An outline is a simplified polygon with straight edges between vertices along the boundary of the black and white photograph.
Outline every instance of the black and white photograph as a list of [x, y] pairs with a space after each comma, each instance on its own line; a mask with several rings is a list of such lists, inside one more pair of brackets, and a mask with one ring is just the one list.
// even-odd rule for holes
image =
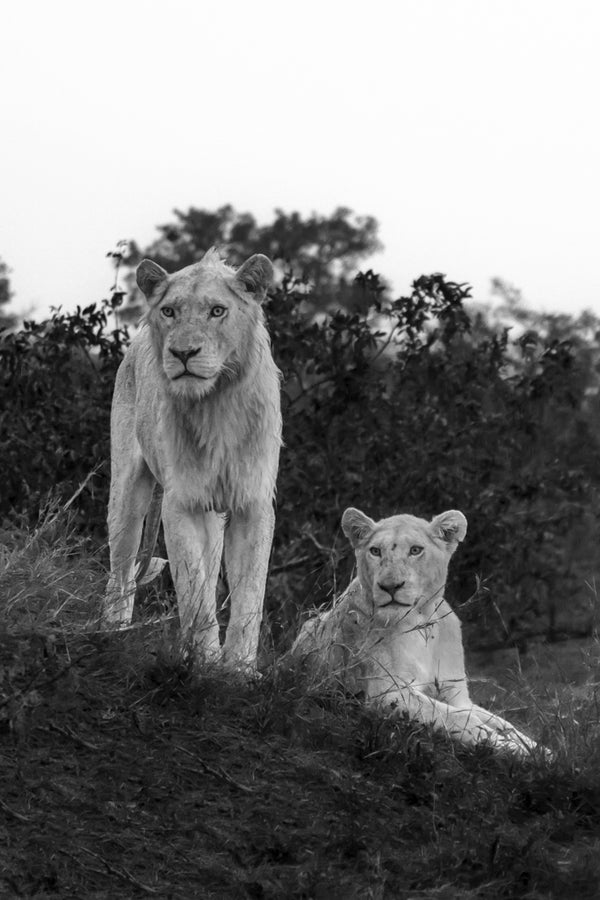
[[2, 7], [0, 192], [0, 898], [42, 900], [528, 900], [599, 900], [600, 889], [600, 8], [593, 0], [307, 0], [303, 3], [25, 0]]

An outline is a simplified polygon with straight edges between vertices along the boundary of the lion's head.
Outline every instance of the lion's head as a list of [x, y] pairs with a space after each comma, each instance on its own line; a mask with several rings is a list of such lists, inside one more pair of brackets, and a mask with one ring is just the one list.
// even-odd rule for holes
[[273, 266], [266, 256], [256, 253], [236, 271], [222, 262], [214, 248], [207, 252], [201, 261], [170, 275], [155, 262], [145, 259], [139, 264], [136, 275], [138, 285], [150, 304], [145, 319], [151, 330], [155, 349], [160, 360], [167, 389], [177, 397], [194, 399], [206, 395], [222, 380], [233, 380], [251, 368], [249, 354], [256, 353], [261, 344], [252, 338], [255, 330], [263, 325], [263, 315], [260, 305], [273, 278]]
[[349, 508], [342, 515], [342, 528], [356, 552], [358, 576], [367, 599], [371, 601], [376, 610], [385, 608], [387, 613], [406, 614], [411, 608], [423, 608], [429, 601], [442, 598], [450, 559], [459, 542], [464, 539], [467, 527], [466, 517], [459, 511], [451, 510], [438, 515], [430, 522], [411, 515], [398, 515], [376, 522], [355, 508]]

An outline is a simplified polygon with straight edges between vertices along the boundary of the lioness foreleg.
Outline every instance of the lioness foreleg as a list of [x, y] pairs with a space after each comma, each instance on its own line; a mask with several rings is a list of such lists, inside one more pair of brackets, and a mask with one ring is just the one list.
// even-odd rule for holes
[[[464, 708], [456, 708], [412, 688], [407, 688], [394, 692], [390, 692], [378, 699], [378, 704], [383, 708], [393, 705], [398, 712], [405, 712], [413, 719], [423, 724], [431, 725], [435, 730], [441, 730], [462, 743], [471, 746], [481, 743], [487, 742], [497, 750], [522, 755], [526, 754], [530, 748], [511, 737], [496, 730], [480, 718], [477, 707], [472, 704]], [[493, 718], [492, 713], [487, 715]]]
[[264, 595], [275, 519], [272, 502], [257, 504], [244, 511], [233, 514], [225, 534], [225, 563], [231, 598], [231, 611], [223, 652], [223, 661], [229, 665], [255, 666], [262, 618]]
[[192, 641], [196, 653], [203, 659], [212, 659], [219, 653], [219, 631], [216, 616], [216, 591], [222, 551], [224, 519], [222, 515], [212, 512], [191, 512], [183, 507], [166, 492], [163, 501], [163, 526], [171, 572], [176, 590], [182, 636]]
[[488, 727], [492, 729], [503, 738], [522, 745], [523, 750], [533, 750], [538, 746], [536, 742], [518, 730], [516, 727], [506, 720], [477, 705], [472, 704], [472, 708], [479, 719]]

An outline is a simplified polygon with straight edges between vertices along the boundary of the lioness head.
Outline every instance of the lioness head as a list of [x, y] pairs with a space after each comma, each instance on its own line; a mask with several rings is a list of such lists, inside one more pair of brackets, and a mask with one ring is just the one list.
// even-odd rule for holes
[[411, 515], [398, 515], [376, 522], [357, 509], [349, 508], [342, 515], [342, 528], [355, 550], [359, 578], [367, 599], [371, 600], [376, 610], [386, 608], [386, 612], [405, 613], [412, 608], [424, 607], [429, 601], [442, 598], [450, 559], [459, 542], [464, 539], [467, 527], [466, 517], [459, 511], [451, 510], [438, 515], [430, 522]]
[[160, 358], [168, 389], [177, 396], [190, 397], [206, 395], [222, 378], [234, 379], [248, 369], [249, 355], [260, 350], [262, 344], [252, 339], [254, 329], [262, 325], [263, 319], [260, 305], [273, 278], [273, 267], [269, 259], [261, 254], [254, 254], [236, 271], [222, 262], [213, 248], [207, 252], [201, 261], [170, 275], [162, 267], [148, 259], [142, 260], [136, 271], [137, 283], [148, 301], [149, 309], [145, 319], [151, 329], [155, 347]]

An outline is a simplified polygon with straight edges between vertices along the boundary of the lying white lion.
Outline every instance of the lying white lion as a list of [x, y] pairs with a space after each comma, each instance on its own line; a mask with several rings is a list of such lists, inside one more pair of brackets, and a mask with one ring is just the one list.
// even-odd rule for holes
[[[137, 281], [149, 304], [146, 316], [119, 369], [116, 380], [111, 419], [111, 485], [108, 520], [111, 567], [104, 612], [105, 619], [119, 626], [127, 625], [131, 618], [136, 584], [149, 564], [145, 558], [135, 570], [144, 519], [148, 515], [145, 554], [152, 552], [161, 515], [171, 570], [176, 589], [182, 629], [202, 658], [220, 655], [215, 593], [223, 551], [231, 597], [231, 614], [222, 654], [225, 663], [252, 667], [255, 663], [274, 520], [273, 501], [281, 438], [279, 373], [274, 363], [261, 305], [274, 274], [270, 259], [260, 254], [251, 257], [236, 271], [223, 263], [213, 249], [201, 261], [170, 275], [153, 261], [143, 259], [137, 270]], [[163, 490], [162, 509], [151, 501], [157, 485]], [[163, 561], [151, 560], [150, 571], [155, 574]]]
[[508, 722], [473, 703], [468, 692], [460, 621], [443, 597], [450, 557], [466, 534], [467, 523], [463, 513], [453, 510], [440, 514], [430, 522], [410, 515], [398, 515], [376, 522], [355, 508], [348, 508], [342, 516], [342, 528], [355, 550], [358, 574], [331, 610], [306, 621], [291, 650], [292, 657], [303, 659], [305, 667], [317, 676], [336, 677], [348, 691], [363, 694], [368, 702], [384, 709], [392, 708], [470, 745], [486, 741], [497, 749], [523, 755], [534, 749], [537, 745]]

